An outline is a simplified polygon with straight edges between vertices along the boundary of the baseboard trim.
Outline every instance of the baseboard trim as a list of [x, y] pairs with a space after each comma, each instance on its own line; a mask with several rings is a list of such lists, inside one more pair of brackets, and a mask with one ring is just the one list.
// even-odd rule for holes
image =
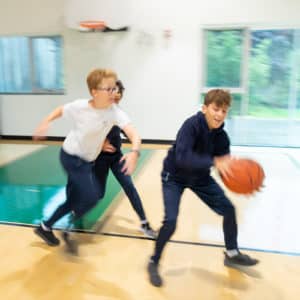
[[[1, 135], [0, 138], [3, 140], [14, 140], [23, 141], [21, 140], [27, 141], [32, 140], [32, 136], [16, 135]], [[171, 145], [174, 141], [175, 140], [170, 140], [150, 139], [142, 139], [142, 143], [145, 144], [150, 144], [167, 145]], [[64, 137], [52, 136], [48, 136], [47, 138], [42, 141], [62, 141], [66, 138]], [[122, 139], [122, 142], [126, 143], [130, 143], [128, 139]]]

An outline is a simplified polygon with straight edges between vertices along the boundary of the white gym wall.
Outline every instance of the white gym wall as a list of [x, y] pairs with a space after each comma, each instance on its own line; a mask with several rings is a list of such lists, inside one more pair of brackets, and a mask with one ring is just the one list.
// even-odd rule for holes
[[[167, 140], [174, 139], [177, 129], [185, 118], [199, 109], [199, 96], [201, 76], [201, 28], [210, 25], [263, 25], [272, 27], [279, 26], [297, 26], [299, 22], [300, 0], [229, 0], [223, 1], [213, 0], [207, 1], [187, 0], [183, 1], [171, 0], [105, 0], [45, 0], [41, 1], [35, 0], [22, 1], [16, 0], [2, 0], [0, 15], [1, 22], [0, 35], [34, 35], [61, 34], [64, 39], [64, 61], [65, 95], [2, 95], [0, 99], [1, 103], [1, 129], [3, 135], [20, 135], [30, 136], [40, 120], [55, 107], [80, 97], [89, 97], [85, 81], [87, 73], [92, 69], [98, 67], [115, 69], [126, 86], [125, 96], [121, 105], [128, 113], [144, 139], [156, 139]], [[126, 33], [83, 33], [71, 28], [76, 18], [83, 19], [95, 18], [102, 19], [112, 26], [131, 25], [131, 30]], [[59, 120], [53, 126], [50, 132], [51, 136], [64, 136], [70, 127], [66, 121]], [[163, 38], [165, 29], [171, 29], [170, 39]]]

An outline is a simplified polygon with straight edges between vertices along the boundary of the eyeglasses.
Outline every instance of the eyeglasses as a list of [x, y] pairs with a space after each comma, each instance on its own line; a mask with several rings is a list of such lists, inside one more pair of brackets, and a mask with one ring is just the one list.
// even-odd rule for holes
[[98, 90], [105, 91], [109, 93], [117, 93], [119, 91], [118, 87], [111, 88], [107, 88], [101, 87], [96, 89]]

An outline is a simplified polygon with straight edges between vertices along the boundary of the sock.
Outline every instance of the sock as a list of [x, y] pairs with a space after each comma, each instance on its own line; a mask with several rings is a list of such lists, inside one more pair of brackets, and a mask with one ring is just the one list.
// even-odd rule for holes
[[145, 225], [149, 223], [148, 222], [147, 220], [141, 220], [141, 225]]
[[239, 254], [237, 253], [239, 253], [237, 249], [234, 249], [230, 250], [226, 250], [226, 254], [230, 257], [234, 257], [235, 256]]
[[153, 264], [158, 265], [158, 262], [154, 262], [156, 261], [152, 258], [154, 257], [150, 257], [149, 262], [151, 263], [155, 263]]
[[43, 222], [41, 222], [41, 226], [43, 230], [47, 231], [51, 231], [51, 228], [47, 227]]

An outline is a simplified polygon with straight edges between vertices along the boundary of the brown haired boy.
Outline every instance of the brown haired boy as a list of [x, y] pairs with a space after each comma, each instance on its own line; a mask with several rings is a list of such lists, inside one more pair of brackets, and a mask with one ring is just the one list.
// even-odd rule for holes
[[164, 248], [167, 242], [171, 237], [175, 230], [179, 211], [179, 205], [183, 191], [187, 188], [191, 189], [194, 193], [214, 211], [223, 217], [223, 228], [226, 247], [224, 265], [242, 265], [249, 266], [257, 264], [258, 260], [252, 258], [240, 252], [237, 243], [237, 227], [235, 211], [234, 207], [221, 188], [210, 175], [210, 169], [213, 165], [222, 175], [226, 176], [229, 174], [230, 148], [230, 141], [224, 129], [224, 121], [231, 103], [231, 97], [228, 92], [220, 89], [213, 89], [206, 94], [202, 111], [187, 119], [177, 133], [176, 141], [170, 149], [164, 161], [163, 169], [161, 174], [164, 205], [165, 209], [165, 215], [164, 220], [156, 241], [154, 253], [151, 257], [148, 266], [148, 272], [151, 283], [155, 286], [162, 286], [162, 279], [158, 271], [159, 261]]

